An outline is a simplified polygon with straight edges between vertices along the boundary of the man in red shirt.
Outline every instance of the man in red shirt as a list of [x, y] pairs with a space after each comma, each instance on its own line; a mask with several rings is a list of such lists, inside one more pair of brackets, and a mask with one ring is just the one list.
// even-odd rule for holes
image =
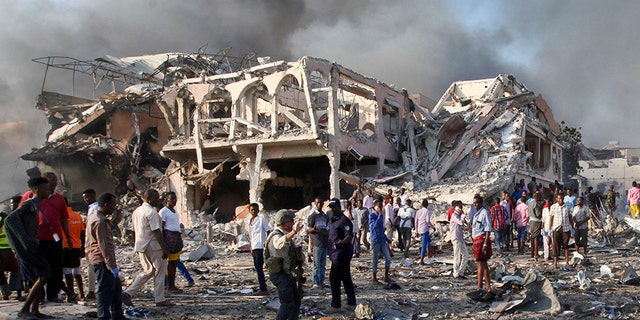
[[[42, 175], [49, 181], [51, 193], [49, 197], [38, 202], [39, 206], [39, 227], [38, 231], [39, 249], [49, 264], [51, 269], [50, 278], [47, 284], [46, 297], [48, 301], [59, 302], [57, 297], [58, 293], [64, 286], [63, 279], [63, 255], [62, 236], [63, 232], [66, 237], [68, 246], [73, 247], [69, 230], [68, 221], [68, 215], [66, 203], [63, 197], [59, 194], [55, 192], [58, 182], [57, 176], [52, 172], [47, 172]], [[22, 197], [23, 201], [32, 197], [34, 192], [28, 191]]]

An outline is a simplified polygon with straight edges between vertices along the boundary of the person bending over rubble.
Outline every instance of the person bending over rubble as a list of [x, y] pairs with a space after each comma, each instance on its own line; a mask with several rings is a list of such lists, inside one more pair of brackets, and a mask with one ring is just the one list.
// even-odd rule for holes
[[22, 276], [25, 281], [35, 281], [30, 290], [22, 307], [16, 316], [20, 317], [52, 318], [50, 316], [39, 312], [39, 307], [40, 299], [44, 292], [44, 286], [50, 278], [50, 265], [44, 257], [39, 246], [38, 232], [39, 228], [39, 209], [37, 203], [48, 198], [51, 192], [48, 180], [43, 177], [34, 177], [29, 180], [28, 184], [33, 196], [31, 199], [24, 201], [19, 208], [7, 216], [5, 223], [5, 230], [11, 247], [18, 257]]
[[133, 212], [132, 217], [132, 222], [135, 234], [135, 239], [134, 250], [137, 252], [143, 271], [137, 275], [131, 286], [122, 293], [122, 300], [125, 305], [132, 306], [131, 298], [132, 294], [136, 292], [150, 279], [154, 278], [154, 297], [156, 306], [172, 306], [175, 304], [165, 298], [164, 282], [167, 268], [167, 264], [166, 260], [169, 254], [164, 241], [162, 231], [162, 220], [154, 207], [158, 205], [160, 198], [158, 191], [150, 189], [143, 194], [144, 203]]
[[109, 193], [105, 193], [99, 196], [99, 205], [98, 210], [87, 219], [87, 258], [97, 277], [98, 284], [97, 299], [97, 313], [98, 319], [111, 319], [116, 320], [127, 319], [123, 314], [122, 305], [122, 285], [119, 276], [119, 270], [115, 255], [115, 246], [110, 226], [110, 222], [107, 217], [112, 215], [115, 212], [117, 204], [117, 199], [115, 195]]
[[492, 253], [490, 237], [490, 234], [493, 230], [489, 213], [483, 206], [483, 199], [481, 195], [476, 195], [473, 200], [473, 205], [476, 210], [472, 223], [473, 253], [476, 261], [477, 271], [477, 284], [478, 290], [482, 290], [483, 278], [486, 283], [486, 290], [487, 292], [484, 298], [486, 300], [493, 298], [487, 294], [492, 296], [489, 270], [487, 261], [491, 258]]
[[391, 263], [391, 259], [389, 245], [390, 240], [386, 237], [385, 230], [385, 216], [383, 212], [382, 205], [383, 201], [381, 197], [374, 201], [374, 207], [369, 216], [369, 222], [372, 251], [372, 273], [373, 271], [372, 283], [378, 283], [377, 272], [378, 259], [381, 252], [383, 254], [385, 261], [385, 270], [384, 281], [388, 283], [390, 282], [389, 271]]
[[272, 283], [277, 287], [280, 304], [276, 317], [277, 320], [282, 320], [286, 319], [290, 320], [299, 318], [300, 308], [302, 296], [302, 282], [304, 282], [304, 278], [302, 278], [302, 264], [304, 259], [301, 247], [297, 246], [293, 240], [294, 236], [301, 230], [303, 226], [302, 221], [294, 222], [295, 217], [294, 213], [286, 209], [282, 209], [277, 212], [274, 219], [277, 228], [271, 232], [265, 241], [265, 262], [269, 270], [269, 276]]

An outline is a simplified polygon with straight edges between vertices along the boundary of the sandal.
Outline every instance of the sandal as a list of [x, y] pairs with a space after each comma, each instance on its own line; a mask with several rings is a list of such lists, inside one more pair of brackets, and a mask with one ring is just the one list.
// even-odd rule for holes
[[175, 306], [175, 303], [172, 302], [168, 300], [163, 301], [155, 304], [157, 305], [155, 306], [162, 306], [166, 307]]

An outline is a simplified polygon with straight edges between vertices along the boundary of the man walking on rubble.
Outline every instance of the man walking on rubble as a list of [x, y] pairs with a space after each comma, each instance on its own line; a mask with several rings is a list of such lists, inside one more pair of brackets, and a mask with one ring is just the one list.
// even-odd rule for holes
[[[38, 233], [39, 243], [39, 249], [49, 264], [51, 273], [46, 290], [46, 297], [48, 301], [59, 302], [58, 295], [61, 289], [66, 288], [63, 282], [63, 249], [61, 236], [63, 232], [66, 237], [68, 246], [72, 246], [68, 223], [68, 215], [66, 202], [64, 198], [55, 191], [58, 184], [58, 179], [54, 172], [47, 172], [42, 175], [48, 180], [50, 190], [50, 194], [47, 198], [37, 202], [40, 214], [39, 219], [39, 229]], [[22, 202], [34, 195], [29, 191], [22, 196]]]
[[[99, 205], [97, 201], [96, 195], [96, 191], [93, 189], [88, 189], [82, 192], [82, 197], [83, 201], [88, 205], [87, 214], [86, 219], [87, 219], [98, 210]], [[86, 300], [92, 300], [96, 298], [95, 294], [96, 276], [91, 265], [87, 269], [87, 274], [88, 278], [87, 283], [87, 291]], [[85, 243], [87, 240], [85, 238]]]
[[166, 260], [169, 254], [164, 242], [162, 231], [162, 220], [155, 208], [158, 204], [160, 200], [159, 192], [153, 189], [148, 189], [143, 196], [145, 202], [132, 213], [132, 222], [135, 234], [135, 241], [134, 248], [138, 255], [143, 271], [137, 275], [131, 286], [122, 293], [122, 300], [125, 305], [132, 306], [131, 298], [133, 294], [139, 290], [149, 279], [153, 278], [154, 282], [154, 297], [156, 306], [172, 306], [175, 304], [165, 298], [164, 282], [167, 269], [167, 264]]
[[109, 221], [107, 217], [112, 215], [116, 211], [117, 199], [115, 195], [108, 193], [104, 193], [100, 197], [98, 210], [87, 219], [87, 260], [97, 276], [98, 283], [97, 304], [97, 313], [98, 319], [109, 319], [118, 320], [127, 318], [123, 315], [122, 304], [122, 286], [115, 254], [115, 247]]
[[35, 177], [28, 180], [28, 184], [32, 197], [22, 202], [19, 208], [7, 216], [5, 223], [5, 231], [11, 247], [18, 259], [23, 280], [28, 281], [33, 281], [34, 283], [30, 290], [22, 307], [17, 315], [18, 317], [53, 318], [49, 315], [43, 314], [39, 311], [40, 300], [44, 290], [44, 286], [50, 278], [50, 265], [42, 253], [41, 249], [38, 244], [40, 240], [38, 239], [40, 207], [39, 203], [50, 197], [51, 191], [48, 180], [43, 177]]
[[263, 270], [264, 262], [264, 245], [267, 235], [270, 230], [268, 223], [263, 215], [259, 215], [259, 205], [256, 203], [250, 203], [250, 209], [251, 217], [249, 222], [250, 228], [250, 234], [249, 232], [251, 247], [251, 254], [253, 258], [254, 267], [258, 276], [259, 288], [258, 295], [264, 295], [268, 294], [267, 287]]
[[354, 310], [356, 306], [356, 302], [355, 291], [351, 275], [350, 266], [353, 253], [353, 224], [342, 212], [340, 200], [337, 198], [332, 198], [328, 205], [331, 211], [331, 225], [329, 233], [329, 255], [332, 263], [329, 277], [331, 288], [331, 305], [330, 312], [334, 312], [342, 307], [341, 300], [341, 283], [344, 288], [345, 293], [347, 296], [347, 309]]
[[389, 271], [391, 263], [390, 249], [388, 243], [390, 242], [385, 235], [385, 216], [382, 208], [383, 202], [382, 198], [379, 198], [374, 201], [374, 208], [369, 215], [369, 222], [372, 250], [372, 270], [373, 274], [372, 281], [374, 283], [378, 283], [377, 272], [377, 268], [379, 256], [382, 252], [385, 260], [384, 271], [385, 269], [384, 281], [388, 283], [390, 282]]
[[556, 203], [551, 206], [550, 213], [550, 222], [553, 232], [554, 266], [557, 270], [557, 261], [560, 254], [560, 250], [563, 249], [565, 258], [566, 266], [569, 266], [569, 250], [568, 246], [572, 222], [572, 217], [568, 210], [568, 207], [564, 203], [564, 197], [560, 194], [556, 196]]
[[277, 287], [280, 304], [276, 317], [277, 320], [292, 319], [299, 319], [301, 301], [302, 297], [301, 284], [294, 274], [302, 272], [301, 267], [303, 257], [300, 256], [302, 252], [300, 247], [296, 246], [293, 238], [303, 227], [301, 221], [294, 222], [295, 217], [294, 213], [286, 209], [282, 209], [277, 212], [274, 219], [277, 228], [271, 232], [265, 241], [265, 262], [269, 270], [269, 276], [272, 283]]
[[312, 255], [313, 253], [313, 288], [324, 288], [325, 284], [326, 263], [330, 220], [328, 215], [322, 210], [323, 205], [323, 201], [321, 197], [315, 197], [315, 205], [308, 217], [307, 224], [308, 227], [307, 232], [310, 236]]
[[640, 217], [640, 188], [635, 180], [632, 183], [632, 187], [628, 190], [627, 201], [629, 205], [630, 214], [633, 218], [637, 218]]
[[[393, 204], [393, 198], [387, 203], [385, 198], [384, 215], [384, 227], [387, 241], [393, 242], [393, 237], [395, 226], [395, 221], [396, 217]], [[391, 242], [389, 245], [391, 250]]]
[[587, 255], [588, 231], [589, 212], [587, 208], [584, 206], [582, 197], [577, 198], [577, 203], [572, 214], [575, 231], [575, 246], [576, 252], [579, 252], [579, 247], [583, 247], [584, 252], [584, 256], [586, 259]]

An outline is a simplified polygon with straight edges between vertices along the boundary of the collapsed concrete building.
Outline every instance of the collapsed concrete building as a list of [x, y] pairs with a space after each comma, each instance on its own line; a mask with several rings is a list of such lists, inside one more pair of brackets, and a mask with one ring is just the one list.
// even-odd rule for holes
[[266, 210], [306, 207], [315, 196], [348, 198], [358, 182], [383, 194], [388, 188], [406, 186], [413, 198], [430, 197], [441, 203], [457, 199], [470, 203], [474, 192], [490, 196], [509, 188], [520, 180], [535, 176], [542, 183], [552, 182], [561, 178], [562, 144], [558, 139], [559, 127], [545, 101], [508, 74], [490, 79], [454, 82], [431, 110], [418, 97], [329, 61], [308, 56], [289, 63], [248, 55], [235, 59], [222, 50], [215, 55], [175, 53], [124, 58], [104, 57], [90, 61], [51, 57], [35, 59], [50, 68], [69, 69], [91, 76], [94, 89], [108, 81], [112, 86], [110, 92], [92, 99], [43, 91], [36, 105], [47, 114], [52, 128], [44, 146], [22, 157], [63, 174], [63, 182], [73, 196], [87, 187], [124, 194], [152, 187], [178, 193], [177, 210], [183, 214], [182, 220], [187, 226], [201, 222], [198, 213], [213, 214], [218, 221], [227, 221], [233, 217], [237, 206], [259, 201]]
[[591, 186], [597, 191], [604, 194], [608, 191], [610, 185], [614, 185], [614, 191], [621, 194], [623, 203], [626, 202], [626, 191], [631, 188], [633, 181], [638, 181], [640, 174], [640, 148], [636, 147], [621, 146], [618, 141], [610, 141], [606, 147], [598, 149], [581, 146], [580, 153], [579, 165], [581, 169], [576, 176], [580, 186], [580, 191], [584, 191], [584, 187]]

